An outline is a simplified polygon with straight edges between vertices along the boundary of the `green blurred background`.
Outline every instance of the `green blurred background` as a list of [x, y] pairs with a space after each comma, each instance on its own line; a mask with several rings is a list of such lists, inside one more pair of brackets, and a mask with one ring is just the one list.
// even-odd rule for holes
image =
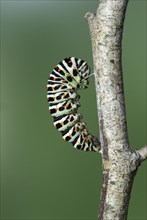
[[[101, 157], [95, 153], [86, 153], [73, 149], [72, 145], [63, 141], [60, 134], [53, 126], [53, 120], [48, 111], [48, 104], [46, 98], [46, 86], [48, 75], [59, 61], [68, 56], [73, 56], [85, 59], [93, 70], [91, 44], [88, 27], [83, 15], [88, 11], [95, 12], [98, 5], [97, 0], [89, 1], [80, 0], [70, 1], [15, 1], [1, 1], [1, 110], [2, 114], [1, 121], [2, 126], [1, 131], [1, 220], [11, 219], [16, 220], [26, 219], [71, 220], [96, 220], [97, 216], [102, 178]], [[146, 37], [146, 1], [140, 1], [130, 0], [127, 11], [123, 39], [123, 60], [124, 80], [128, 125], [130, 145], [135, 148], [146, 145]], [[144, 162], [139, 169], [134, 184], [130, 203], [128, 220], [143, 220], [147, 219], [146, 207], [147, 207], [147, 171], [146, 166], [147, 162]], [[97, 136], [98, 132], [96, 101], [94, 83], [94, 79], [91, 77], [89, 89], [80, 91], [81, 99], [81, 110], [88, 125], [89, 130]]]

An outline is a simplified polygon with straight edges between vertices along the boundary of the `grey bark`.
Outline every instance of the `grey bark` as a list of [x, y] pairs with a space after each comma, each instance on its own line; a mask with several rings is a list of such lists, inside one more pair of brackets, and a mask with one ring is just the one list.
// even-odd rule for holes
[[103, 167], [103, 182], [100, 203], [100, 208], [98, 218], [100, 220], [126, 220], [127, 218], [128, 208], [132, 185], [137, 169], [140, 164], [147, 156], [147, 147], [134, 151], [129, 145], [127, 127], [125, 109], [125, 104], [123, 86], [123, 80], [121, 58], [121, 53], [122, 51], [121, 46], [123, 26], [128, 0], [100, 0], [96, 15], [88, 12], [85, 16], [88, 22], [90, 31], [92, 45], [95, 79], [99, 124], [100, 138], [102, 150], [101, 148]]

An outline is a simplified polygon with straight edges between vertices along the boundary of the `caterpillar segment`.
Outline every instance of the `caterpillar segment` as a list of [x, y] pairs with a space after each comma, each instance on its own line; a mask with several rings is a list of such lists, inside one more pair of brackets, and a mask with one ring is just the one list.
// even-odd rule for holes
[[80, 77], [80, 83], [79, 81], [80, 87], [78, 88], [82, 89], [84, 89], [88, 88], [89, 82], [89, 80], [87, 79], [90, 74], [90, 70], [88, 65], [87, 64], [84, 60], [78, 59], [80, 60], [76, 62], [78, 62], [78, 70]]
[[[77, 86], [82, 89], [87, 88], [87, 86], [89, 83], [89, 81], [88, 80], [84, 80], [84, 78], [88, 76], [90, 72], [89, 68], [86, 62], [80, 59], [79, 58], [78, 65], [78, 66], [73, 64], [77, 64], [74, 62], [75, 58], [73, 57], [69, 57], [71, 58], [66, 58], [58, 64], [56, 68], [57, 68], [59, 72], [60, 69], [62, 74], [61, 76], [66, 80], [75, 88], [77, 88]], [[63, 73], [64, 71], [65, 75], [63, 77]], [[69, 63], [70, 65], [72, 61], [72, 65], [69, 66]]]
[[73, 141], [73, 145], [75, 149], [76, 148], [80, 150], [87, 151], [91, 151], [98, 152], [100, 149], [100, 142], [97, 140], [99, 139], [97, 139], [91, 135], [89, 133], [87, 129], [88, 128], [85, 128], [78, 137], [79, 138], [77, 138]]
[[78, 137], [74, 139], [74, 141], [72, 143], [75, 149], [76, 148], [77, 149], [86, 151], [85, 147], [84, 146], [85, 141], [86, 139], [85, 138], [87, 134], [87, 130], [83, 129], [85, 130], [82, 130], [82, 131]]
[[61, 92], [53, 93], [48, 93], [47, 96], [48, 101], [50, 104], [55, 103], [57, 103], [65, 101], [71, 99], [78, 101], [80, 97], [77, 93], [71, 90], [72, 91], [68, 90], [70, 91]]
[[100, 143], [98, 139], [93, 136], [94, 135], [89, 134], [86, 139], [87, 139], [87, 141], [90, 147], [89, 146], [90, 150], [90, 151], [94, 151], [98, 152], [100, 149]]
[[81, 79], [81, 80], [86, 78], [90, 75], [90, 71], [89, 67], [85, 61], [80, 59], [78, 59], [77, 64], [77, 66], [79, 74], [81, 77], [80, 76]]
[[80, 81], [81, 78], [79, 73], [75, 62], [74, 63], [74, 58], [72, 57], [68, 57], [70, 58], [67, 58], [64, 60], [62, 62], [65, 67], [68, 71], [68, 74], [69, 72], [71, 76], [79, 85]]
[[69, 142], [73, 142], [76, 137], [80, 135], [85, 126], [85, 123], [81, 122], [80, 122], [78, 123], [77, 123], [69, 129], [67, 129], [67, 131], [62, 132], [63, 138], [64, 140]]
[[[59, 63], [54, 69], [52, 73], [53, 76], [57, 78], [61, 78], [60, 79], [67, 82], [68, 83], [69, 83], [68, 79], [68, 75], [70, 78], [70, 73], [68, 72], [67, 71], [64, 66], [65, 65], [61, 66]], [[51, 79], [52, 81], [52, 78]]]
[[51, 105], [50, 103], [49, 110], [52, 116], [56, 117], [60, 116], [64, 114], [64, 115], [73, 113], [75, 111], [80, 107], [80, 104], [78, 102], [74, 102], [76, 101], [71, 99], [63, 102], [61, 102], [57, 104], [53, 104]]
[[51, 75], [50, 73], [49, 82], [53, 82], [59, 84], [67, 83], [66, 84], [69, 82], [63, 78], [62, 78], [53, 71]]
[[73, 87], [73, 88], [77, 88], [77, 87], [79, 83], [79, 82], [74, 79], [76, 78], [74, 78], [72, 73], [73, 71], [73, 69], [69, 70], [71, 69], [67, 68], [67, 66], [65, 62], [63, 61], [61, 61], [55, 68], [56, 73], [58, 71], [59, 71], [58, 74], [65, 80], [69, 82], [67, 83]]
[[55, 117], [54, 120], [54, 127], [58, 129], [60, 131], [64, 131], [75, 125], [76, 123], [80, 121], [82, 117], [81, 116], [80, 114], [74, 113], [69, 115], [68, 115], [61, 117], [62, 116], [58, 117]]
[[85, 123], [81, 121], [82, 115], [77, 113], [78, 109], [80, 105], [78, 101], [80, 97], [77, 93], [77, 89], [83, 89], [87, 88], [89, 83], [88, 78], [92, 75], [87, 64], [84, 60], [73, 57], [68, 57], [63, 60], [58, 64], [54, 68], [48, 79], [47, 88], [47, 97], [49, 105], [49, 110], [54, 119], [54, 127], [58, 129], [61, 133], [64, 140], [72, 143], [74, 148], [85, 151], [89, 151], [98, 152], [100, 149], [100, 144], [99, 139], [90, 134], [90, 133], [86, 127]]
[[70, 85], [66, 84], [59, 84], [61, 85], [57, 84], [52, 84], [48, 83], [47, 86], [47, 93], [54, 93], [61, 92], [69, 90], [73, 90], [73, 89]]

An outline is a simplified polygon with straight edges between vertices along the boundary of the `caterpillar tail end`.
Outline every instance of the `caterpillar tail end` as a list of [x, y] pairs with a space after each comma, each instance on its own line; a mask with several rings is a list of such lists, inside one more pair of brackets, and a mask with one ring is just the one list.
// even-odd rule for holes
[[94, 145], [94, 151], [100, 153], [101, 153], [101, 144], [98, 138], [93, 137]]

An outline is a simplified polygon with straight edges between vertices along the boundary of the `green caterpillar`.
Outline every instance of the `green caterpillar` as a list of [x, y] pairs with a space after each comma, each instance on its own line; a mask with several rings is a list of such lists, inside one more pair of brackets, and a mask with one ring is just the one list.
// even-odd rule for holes
[[77, 90], [87, 88], [89, 83], [88, 79], [90, 75], [90, 71], [87, 63], [83, 60], [73, 57], [68, 57], [61, 61], [53, 70], [49, 77], [47, 87], [47, 97], [49, 105], [49, 110], [54, 119], [54, 125], [62, 134], [64, 140], [72, 143], [75, 148], [85, 151], [91, 151], [98, 152], [100, 149], [100, 144], [99, 139], [90, 134], [90, 133], [86, 127], [85, 123], [81, 121], [82, 117], [81, 115], [77, 113], [78, 109], [80, 105], [78, 101], [80, 97], [77, 93]]

